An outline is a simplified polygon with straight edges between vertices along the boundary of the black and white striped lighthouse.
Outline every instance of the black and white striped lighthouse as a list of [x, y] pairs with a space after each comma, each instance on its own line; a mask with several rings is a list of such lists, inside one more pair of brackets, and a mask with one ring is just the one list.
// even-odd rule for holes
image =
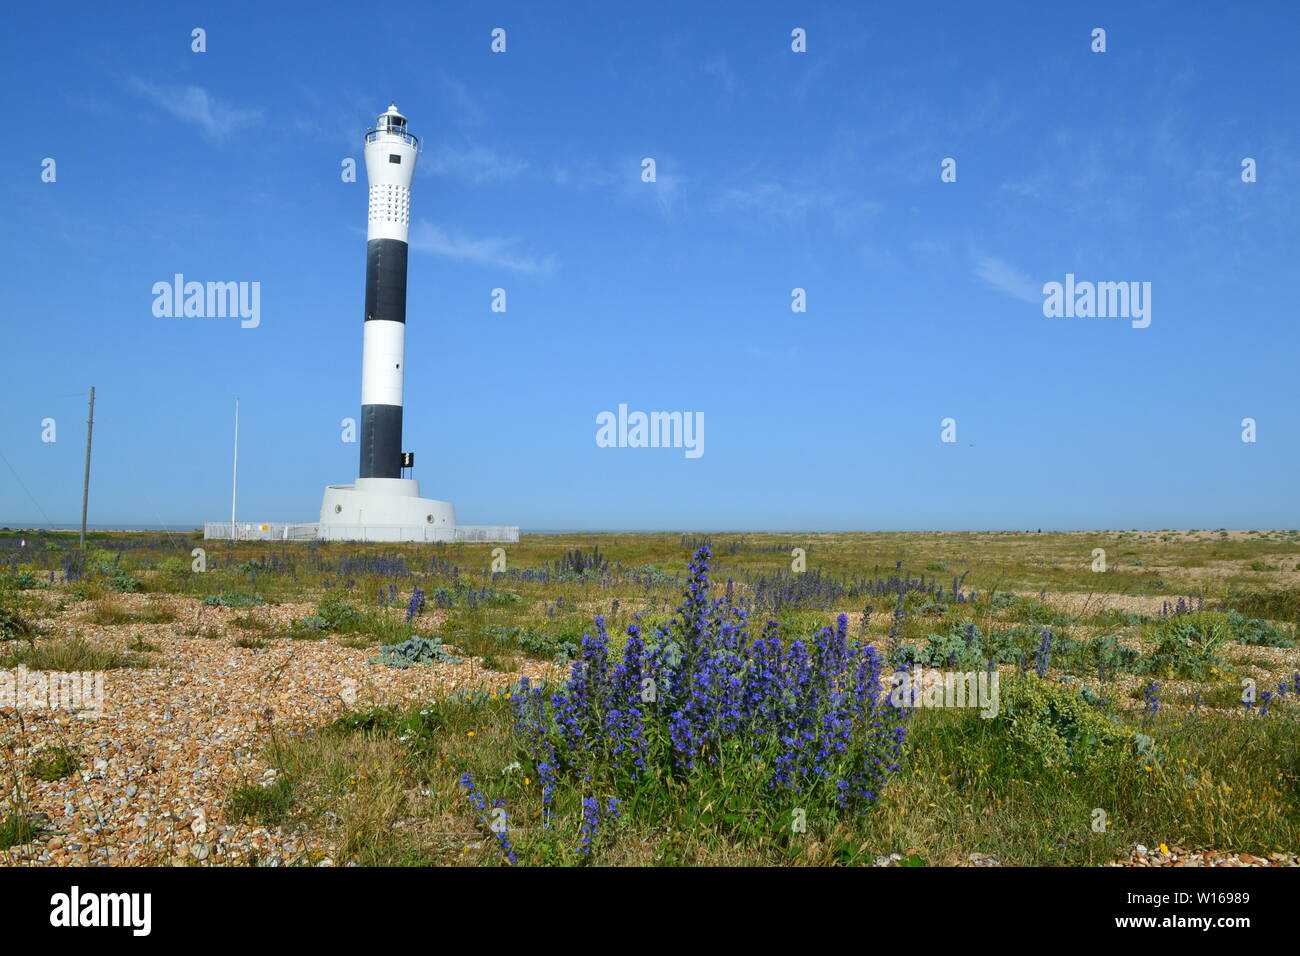
[[322, 540], [447, 542], [455, 540], [518, 541], [518, 527], [458, 526], [452, 503], [421, 496], [419, 481], [402, 475], [413, 457], [402, 452], [404, 361], [410, 189], [420, 145], [394, 103], [366, 133], [364, 149], [369, 191], [362, 375], [362, 411], [359, 477], [352, 483], [326, 485], [314, 536]]
[[410, 189], [420, 147], [418, 138], [409, 132], [406, 119], [393, 104], [378, 117], [374, 128], [367, 131], [364, 150], [369, 189], [362, 381], [362, 406], [359, 477], [364, 478], [400, 478], [402, 469], [403, 388]]

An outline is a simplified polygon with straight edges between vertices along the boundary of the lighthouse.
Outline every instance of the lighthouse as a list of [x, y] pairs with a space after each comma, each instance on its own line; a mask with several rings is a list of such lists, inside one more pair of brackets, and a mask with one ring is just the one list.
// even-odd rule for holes
[[358, 479], [352, 484], [327, 486], [321, 506], [319, 536], [324, 539], [379, 541], [449, 541], [457, 539], [454, 509], [450, 503], [420, 497], [419, 482], [403, 475], [414, 466], [414, 453], [402, 451], [407, 303], [408, 249], [412, 178], [420, 150], [420, 140], [409, 130], [406, 117], [392, 104], [365, 134], [364, 156], [368, 182], [368, 216], [362, 354], [360, 444]]
[[363, 352], [359, 475], [362, 479], [401, 477], [404, 357], [410, 189], [420, 142], [407, 128], [406, 119], [393, 105], [377, 118], [376, 126], [367, 132], [364, 152], [369, 189]]
[[402, 450], [403, 436], [409, 221], [413, 174], [420, 150], [420, 140], [408, 130], [407, 118], [392, 103], [365, 133], [364, 152], [368, 183], [368, 214], [361, 373], [361, 420], [358, 476], [352, 483], [326, 486], [317, 523], [277, 522], [244, 522], [205, 522], [204, 538], [247, 540], [417, 542], [518, 542], [519, 527], [500, 525], [457, 525], [454, 508], [449, 502], [421, 497], [419, 482], [412, 477], [415, 453]]

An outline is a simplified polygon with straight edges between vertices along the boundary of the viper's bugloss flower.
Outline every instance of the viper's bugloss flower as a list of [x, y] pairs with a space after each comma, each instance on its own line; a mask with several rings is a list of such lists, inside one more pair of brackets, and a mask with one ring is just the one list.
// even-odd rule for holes
[[1159, 682], [1150, 682], [1143, 688], [1144, 708], [1144, 714], [1141, 726], [1146, 727], [1155, 717], [1160, 709], [1159, 692], [1161, 686]]
[[582, 823], [580, 827], [580, 836], [579, 853], [590, 854], [592, 840], [596, 833], [599, 822], [599, 805], [594, 797], [585, 797], [582, 801]]
[[406, 621], [409, 622], [416, 616], [422, 613], [426, 606], [426, 599], [424, 590], [417, 586], [413, 586], [412, 593], [408, 605], [406, 613]]
[[1041, 631], [1041, 638], [1035, 656], [1035, 672], [1039, 678], [1044, 678], [1050, 664], [1052, 645], [1054, 635], [1044, 627]]
[[[579, 852], [588, 855], [598, 829], [622, 813], [624, 803], [639, 793], [647, 778], [669, 780], [687, 788], [705, 785], [744, 766], [764, 780], [768, 800], [800, 799], [799, 805], [865, 809], [880, 795], [888, 777], [901, 771], [907, 709], [895, 706], [881, 690], [882, 655], [864, 640], [849, 638], [849, 618], [839, 614], [834, 626], [783, 642], [776, 621], [768, 621], [757, 638], [751, 637], [747, 604], [732, 594], [713, 597], [709, 575], [710, 550], [704, 546], [691, 560], [684, 597], [674, 616], [645, 635], [639, 619], [628, 626], [622, 653], [612, 653], [604, 617], [595, 618], [594, 633], [585, 635], [565, 681], [557, 687], [542, 687], [521, 679], [510, 700], [522, 760], [532, 763], [542, 787], [543, 827], [553, 826], [552, 811], [562, 788], [580, 793]], [[907, 617], [900, 594], [890, 638], [897, 642]]]
[[[466, 789], [468, 799], [478, 812], [480, 821], [493, 833], [500, 853], [512, 863], [518, 863], [517, 857], [508, 838], [505, 814], [492, 814], [493, 818], [490, 822], [486, 799], [479, 790], [471, 774], [464, 772], [459, 783]], [[504, 801], [498, 800], [494, 802], [494, 807], [504, 807]]]

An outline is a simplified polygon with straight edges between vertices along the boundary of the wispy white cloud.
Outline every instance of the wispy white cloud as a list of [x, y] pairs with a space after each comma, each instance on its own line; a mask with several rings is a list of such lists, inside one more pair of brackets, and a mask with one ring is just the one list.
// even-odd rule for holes
[[722, 189], [715, 200], [718, 210], [733, 212], [746, 216], [758, 215], [785, 221], [793, 225], [807, 225], [811, 215], [818, 214], [828, 217], [834, 228], [842, 232], [851, 231], [881, 212], [883, 206], [878, 202], [828, 190], [814, 189], [807, 190], [794, 188], [769, 180], [750, 186], [729, 186]]
[[454, 146], [444, 143], [433, 150], [427, 150], [421, 157], [416, 169], [436, 175], [447, 175], [476, 184], [513, 180], [526, 170], [528, 165], [525, 161], [502, 155], [487, 147], [476, 145]]
[[554, 255], [540, 256], [518, 251], [519, 240], [512, 238], [485, 237], [475, 238], [451, 233], [432, 223], [421, 219], [411, 230], [410, 243], [414, 249], [451, 259], [483, 265], [501, 267], [524, 274], [547, 275], [554, 273], [557, 264]]
[[774, 346], [762, 346], [750, 343], [745, 348], [746, 353], [752, 358], [760, 360], [794, 361], [799, 359], [802, 354], [802, 348], [798, 345]]
[[465, 82], [444, 71], [439, 71], [435, 81], [436, 93], [444, 109], [458, 126], [482, 126], [489, 117], [489, 112], [480, 99]]
[[261, 109], [243, 109], [222, 103], [208, 93], [205, 88], [192, 85], [180, 87], [162, 86], [133, 77], [129, 84], [133, 92], [152, 102], [178, 120], [198, 127], [205, 136], [214, 139], [222, 139], [238, 128], [257, 122], [262, 116]]
[[833, 199], [828, 194], [793, 190], [775, 182], [765, 182], [749, 187], [725, 187], [719, 196], [719, 203], [745, 213], [757, 213], [785, 218], [802, 218], [809, 210], [833, 206]]
[[701, 66], [701, 71], [707, 75], [716, 77], [721, 84], [724, 92], [729, 93], [733, 92], [737, 84], [736, 76], [725, 56], [717, 55], [706, 60]]
[[982, 256], [977, 258], [974, 273], [977, 278], [998, 291], [1012, 298], [1027, 302], [1042, 303], [1041, 284], [1037, 283], [1004, 261], [992, 256]]
[[631, 196], [646, 196], [645, 190], [649, 190], [656, 206], [661, 214], [667, 218], [672, 218], [674, 214], [684, 208], [686, 200], [684, 186], [684, 178], [671, 172], [664, 172], [662, 162], [657, 166], [655, 182], [649, 183], [641, 182], [638, 175], [636, 182], [629, 182], [627, 190]]
[[[585, 158], [552, 168], [549, 175], [555, 185], [580, 191], [594, 191], [620, 195], [629, 201], [653, 204], [665, 218], [672, 219], [686, 211], [688, 179], [676, 171], [680, 168], [673, 158], [648, 150], [645, 154], [634, 156], [629, 155], [615, 161], [596, 160]], [[655, 160], [655, 182], [643, 181], [643, 160], [646, 156]]]

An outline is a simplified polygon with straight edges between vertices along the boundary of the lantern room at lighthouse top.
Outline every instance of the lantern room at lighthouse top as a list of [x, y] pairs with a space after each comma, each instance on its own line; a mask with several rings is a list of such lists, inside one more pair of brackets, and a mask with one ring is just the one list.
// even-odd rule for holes
[[410, 187], [420, 146], [419, 139], [408, 130], [406, 119], [393, 104], [377, 118], [375, 127], [367, 132], [364, 152], [369, 186], [369, 238], [388, 238], [406, 241], [409, 222]]

